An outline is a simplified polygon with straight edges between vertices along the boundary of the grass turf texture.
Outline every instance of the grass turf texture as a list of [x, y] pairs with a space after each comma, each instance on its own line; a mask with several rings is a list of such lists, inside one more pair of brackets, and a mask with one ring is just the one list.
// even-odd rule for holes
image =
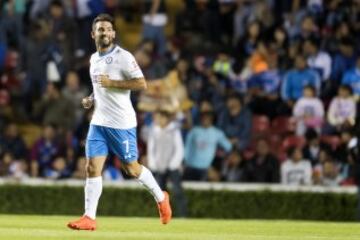
[[217, 239], [226, 240], [262, 240], [266, 239], [281, 240], [317, 239], [336, 240], [356, 240], [360, 239], [360, 224], [352, 223], [316, 222], [294, 221], [280, 221], [270, 220], [266, 221], [248, 220], [207, 220], [185, 219], [175, 219], [168, 225], [164, 226], [160, 224], [159, 219], [151, 218], [125, 218], [103, 217], [98, 217], [98, 228], [95, 232], [69, 230], [65, 227], [66, 223], [75, 218], [66, 216], [0, 215], [0, 239], [18, 240], [61, 239], [82, 239], [86, 240], [99, 239], [107, 239], [166, 240], [176, 239], [183, 240], [213, 240]]

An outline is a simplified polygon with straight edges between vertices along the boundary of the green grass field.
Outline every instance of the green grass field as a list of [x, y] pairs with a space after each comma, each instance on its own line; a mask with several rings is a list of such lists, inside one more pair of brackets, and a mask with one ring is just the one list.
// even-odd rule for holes
[[98, 217], [98, 229], [93, 232], [69, 230], [65, 227], [66, 223], [74, 218], [66, 216], [40, 216], [0, 215], [0, 239], [19, 240], [58, 239], [82, 239], [86, 240], [99, 239], [169, 240], [173, 239], [186, 240], [213, 240], [217, 239], [226, 240], [262, 240], [266, 239], [279, 240], [302, 240], [307, 239], [342, 240], [347, 239], [356, 240], [360, 240], [360, 224], [350, 223], [312, 222], [292, 221], [271, 221], [243, 220], [202, 220], [188, 219], [174, 220], [168, 225], [164, 226], [160, 224], [158, 219], [146, 218], [130, 218]]

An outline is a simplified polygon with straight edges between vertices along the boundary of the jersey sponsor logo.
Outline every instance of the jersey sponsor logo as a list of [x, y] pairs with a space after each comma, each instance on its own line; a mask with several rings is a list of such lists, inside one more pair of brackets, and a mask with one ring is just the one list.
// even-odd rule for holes
[[114, 59], [110, 56], [105, 59], [106, 64], [111, 64], [113, 60]]

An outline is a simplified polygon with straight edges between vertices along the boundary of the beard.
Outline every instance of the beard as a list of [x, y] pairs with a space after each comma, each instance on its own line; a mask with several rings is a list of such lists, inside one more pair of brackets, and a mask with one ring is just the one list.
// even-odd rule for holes
[[113, 39], [109, 38], [111, 37], [106, 36], [103, 36], [99, 37], [99, 38], [97, 42], [99, 47], [102, 48], [106, 48], [110, 46], [111, 46], [112, 42], [113, 44]]

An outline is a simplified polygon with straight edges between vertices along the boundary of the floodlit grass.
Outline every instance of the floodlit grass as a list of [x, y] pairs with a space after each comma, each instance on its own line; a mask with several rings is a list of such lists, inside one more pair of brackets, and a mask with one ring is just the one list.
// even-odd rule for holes
[[360, 240], [360, 224], [352, 223], [316, 222], [292, 221], [283, 221], [233, 220], [223, 220], [175, 219], [168, 225], [161, 225], [159, 219], [147, 218], [136, 218], [102, 217], [98, 217], [98, 229], [94, 232], [70, 230], [66, 227], [66, 223], [77, 217], [61, 216], [45, 216], [13, 215], [0, 215], [0, 239], [19, 240], [62, 239], [82, 239], [86, 240], [99, 239], [120, 239], [149, 240], [169, 240], [173, 239], [186, 240], [213, 240], [217, 239], [226, 240], [262, 240], [266, 239], [277, 240], [302, 240], [306, 239], [325, 240]]

